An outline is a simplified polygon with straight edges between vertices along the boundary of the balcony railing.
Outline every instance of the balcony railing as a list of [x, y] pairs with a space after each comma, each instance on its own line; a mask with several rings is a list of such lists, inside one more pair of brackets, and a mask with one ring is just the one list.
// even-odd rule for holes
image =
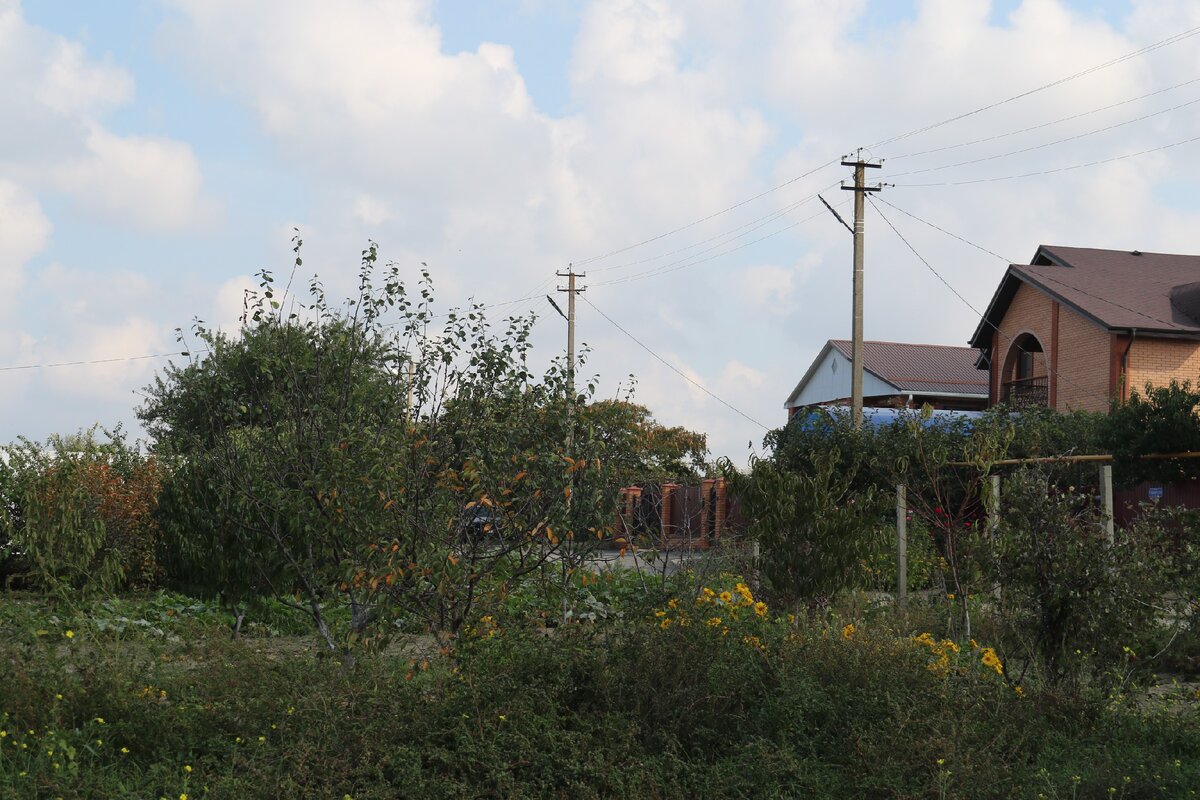
[[1016, 379], [1003, 384], [1002, 402], [1013, 407], [1044, 406], [1049, 406], [1049, 387], [1047, 376]]

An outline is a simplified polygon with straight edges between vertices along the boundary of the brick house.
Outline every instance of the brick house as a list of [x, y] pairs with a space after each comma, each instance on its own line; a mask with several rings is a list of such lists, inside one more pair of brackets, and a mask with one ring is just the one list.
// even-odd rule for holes
[[1029, 265], [1010, 265], [969, 343], [978, 350], [977, 369], [987, 370], [989, 403], [1046, 405], [1057, 410], [1106, 411], [1111, 399], [1125, 400], [1131, 388], [1140, 388], [1149, 382], [1160, 386], [1173, 378], [1196, 381], [1200, 374], [1200, 256], [1120, 251], [1040, 245]]
[[[937, 409], [962, 410], [982, 410], [988, 403], [988, 381], [976, 368], [978, 353], [969, 347], [874, 341], [864, 341], [864, 405], [869, 407], [920, 408], [927, 404]], [[847, 340], [828, 340], [785, 402], [789, 419], [801, 409], [815, 406], [849, 404], [851, 392], [851, 342]]]

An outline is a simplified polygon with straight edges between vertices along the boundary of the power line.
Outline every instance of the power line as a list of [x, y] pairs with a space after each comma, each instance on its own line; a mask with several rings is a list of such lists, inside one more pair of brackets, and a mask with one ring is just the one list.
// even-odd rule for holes
[[892, 178], [947, 169], [975, 164], [1025, 153], [1085, 138], [1109, 131], [1193, 105], [1200, 102], [1200, 97], [1177, 105], [1141, 116], [1056, 140], [998, 154], [947, 164], [916, 169], [891, 175]]
[[1184, 82], [1105, 106], [1093, 109], [1024, 128], [967, 141], [899, 155], [889, 156], [887, 161], [895, 161], [901, 159], [931, 154], [993, 141], [1029, 132], [1116, 108], [1125, 105], [1199, 82], [1200, 76]]
[[[1112, 306], [1165, 325], [1169, 328], [1177, 328], [1177, 323], [1159, 318], [1115, 301], [1110, 298], [1101, 296], [1052, 276], [1041, 273], [1037, 273], [1030, 276], [1039, 280], [1045, 280], [1079, 293]], [[985, 253], [989, 254], [1007, 264], [1015, 265], [1015, 262], [913, 214], [880, 198], [880, 202], [883, 202], [897, 211], [921, 223]]]
[[[769, 214], [749, 221], [741, 225], [716, 235], [675, 250], [649, 257], [616, 265], [594, 268], [593, 273], [603, 272], [626, 268], [654, 261], [687, 251], [716, 240], [723, 239], [732, 240], [748, 234], [765, 226], [776, 219], [785, 216], [792, 211], [820, 196], [820, 193], [839, 185], [841, 181], [835, 181], [817, 192], [790, 204]], [[739, 231], [745, 231], [735, 235]]]
[[1161, 146], [1098, 160], [1062, 167], [1012, 175], [991, 177], [957, 181], [891, 184], [900, 188], [914, 188], [968, 185], [1018, 179], [1058, 173], [1109, 163], [1140, 156], [1155, 152], [1163, 151], [1194, 142], [1200, 141], [1200, 135]]
[[[820, 217], [824, 216], [825, 212], [819, 212], [755, 239], [704, 258], [694, 259], [690, 257], [646, 271], [604, 281], [596, 282], [591, 285], [595, 286], [612, 285], [640, 280], [692, 267], [721, 257], [766, 240]], [[837, 206], [845, 205], [848, 201], [844, 201]], [[711, 248], [700, 253], [708, 252], [715, 248]]]
[[772, 430], [723, 399], [677, 368], [658, 354], [600, 309], [588, 298], [584, 295], [583, 300], [610, 323], [640, 347], [664, 365], [696, 387], [732, 411], [766, 431]]
[[1108, 61], [1034, 88], [972, 110], [872, 144], [870, 147], [878, 147], [896, 142], [967, 118], [1074, 80], [1164, 47], [1174, 44], [1200, 34], [1200, 25]]
[[[174, 357], [179, 356], [189, 357], [191, 352], [173, 352], [167, 353], [85, 360], [79, 360], [53, 363], [16, 365], [0, 367], [0, 371], [15, 371], [101, 364]], [[207, 350], [196, 352], [208, 352]]]
[[838, 159], [833, 159], [825, 163], [744, 200], [738, 202], [702, 218], [665, 232], [603, 254], [580, 260], [574, 261], [576, 267], [584, 266], [659, 240], [699, 225], [764, 197], [838, 163]]
[[[1009, 342], [1010, 346], [1015, 345], [1016, 339], [1005, 332], [997, 325], [992, 322], [948, 282], [928, 260], [924, 258], [874, 202], [872, 198], [868, 198], [879, 215], [905, 245], [944, 286], [951, 291], [954, 295], [986, 324]], [[1107, 403], [1111, 398], [1094, 390], [1080, 385], [1062, 375], [1060, 371], [1052, 367], [1043, 352], [1043, 358], [1048, 374], [1054, 375], [1057, 379], [1082, 392], [1101, 399]], [[1031, 352], [1019, 347], [1016, 348], [1023, 353]]]

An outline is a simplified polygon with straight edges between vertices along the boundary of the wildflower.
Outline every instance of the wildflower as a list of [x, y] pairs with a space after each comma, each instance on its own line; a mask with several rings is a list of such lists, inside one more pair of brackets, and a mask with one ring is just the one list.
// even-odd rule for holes
[[936, 644], [932, 636], [929, 632], [925, 632], [913, 638], [914, 642], [933, 648]]
[[972, 638], [971, 640], [970, 638], [970, 645], [973, 650], [979, 649], [979, 645], [976, 640]]
[[295, 708], [290, 706], [287, 710], [287, 714], [290, 715], [294, 714], [295, 710]]
[[678, 607], [678, 603], [675, 598], [671, 598], [666, 605], [670, 609], [675, 609]]
[[728, 590], [720, 592], [719, 596], [720, 602], [727, 604], [732, 602], [732, 594]]
[[667, 614], [668, 613], [664, 610], [659, 610], [655, 611], [655, 616], [659, 618], [664, 618]]
[[795, 624], [796, 620], [796, 615], [790, 612], [787, 616], [788, 622], [790, 624]]
[[844, 639], [849, 639], [853, 636], [856, 631], [856, 627], [852, 622], [843, 627], [842, 631], [842, 635]]
[[63, 695], [61, 694], [56, 694], [54, 698], [58, 701], [62, 701], [63, 699]]
[[960, 649], [957, 643], [953, 642], [952, 640], [944, 639], [941, 643], [942, 649], [948, 650], [956, 654], [960, 653]]
[[8, 734], [6, 730], [0, 730], [0, 738], [6, 738]]
[[123, 754], [129, 754], [130, 751], [128, 747], [123, 747], [119, 751]]
[[183, 771], [186, 773], [190, 774], [193, 770], [192, 766], [189, 764], [185, 764], [183, 767]]
[[993, 670], [999, 675], [1003, 674], [1003, 665], [994, 648], [986, 647], [982, 651], [981, 662], [984, 666]]
[[500, 714], [498, 717], [500, 721], [506, 721], [507, 719], [506, 715]]
[[746, 604], [752, 604], [754, 600], [752, 593], [748, 586], [744, 583], [740, 582], [736, 584], [735, 589], [742, 598]]
[[701, 591], [701, 595], [700, 600], [703, 602], [711, 602], [715, 598], [716, 594], [713, 590], [707, 587], [703, 587]]
[[936, 764], [939, 766], [943, 766], [945, 762], [944, 758], [940, 758], [936, 760]]
[[946, 594], [947, 599], [951, 601], [955, 599], [955, 594], [953, 593], [947, 593], [947, 596]]
[[1022, 687], [1018, 685], [1018, 686], [1013, 687], [1015, 692], [1018, 696], [1024, 696], [1024, 691]]
[[74, 634], [75, 635], [73, 630], [69, 629], [65, 631], [64, 636], [69, 639], [74, 638]]
[[97, 724], [102, 725], [106, 724], [104, 718], [100, 717], [96, 717], [94, 720]]
[[757, 616], [764, 618], [767, 616], [768, 610], [767, 606], [764, 602], [760, 601], [755, 603], [753, 607], [755, 612]]
[[264, 736], [259, 735], [258, 740], [259, 744], [261, 744], [265, 742], [265, 736]]
[[713, 617], [708, 619], [706, 623], [709, 627], [717, 627], [721, 625], [722, 621], [721, 617]]
[[672, 621], [670, 617], [664, 617], [660, 624], [660, 628], [664, 630], [668, 628]]
[[181, 793], [179, 796], [179, 800], [188, 800], [188, 795], [185, 793]]
[[103, 740], [101, 739], [96, 739], [95, 742], [98, 748], [103, 746]]

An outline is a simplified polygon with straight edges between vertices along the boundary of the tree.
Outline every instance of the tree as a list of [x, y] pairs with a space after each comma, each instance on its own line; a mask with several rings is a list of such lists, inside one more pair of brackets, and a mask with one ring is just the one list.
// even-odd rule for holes
[[580, 425], [591, 429], [594, 435], [607, 451], [617, 454], [619, 461], [611, 466], [621, 485], [649, 482], [682, 482], [695, 481], [705, 476], [710, 471], [706, 459], [708, 453], [707, 436], [679, 426], [667, 427], [656, 422], [647, 407], [625, 400], [598, 400], [580, 408]]
[[[495, 334], [479, 306], [435, 316], [430, 275], [422, 272], [413, 298], [394, 264], [380, 270], [374, 244], [364, 250], [357, 294], [340, 307], [331, 306], [317, 281], [310, 285], [306, 304], [285, 315], [268, 272], [249, 299], [242, 330], [232, 338], [197, 323], [194, 332], [207, 351], [154, 383], [141, 414], [172, 470], [163, 507], [178, 572], [198, 587], [237, 600], [263, 591], [308, 613], [329, 650], [349, 653], [353, 643], [380, 641], [398, 617], [416, 618], [437, 634], [452, 637], [493, 587], [542, 573], [548, 564], [572, 563], [596, 541], [615, 512], [605, 447], [584, 425], [576, 428], [574, 453], [565, 452], [570, 407], [581, 400], [566, 393], [566, 373], [559, 362], [537, 377], [526, 367], [532, 318], [512, 318]], [[328, 609], [341, 606], [349, 612], [350, 626], [340, 632], [330, 627]]]
[[1193, 388], [1190, 381], [1171, 380], [1167, 386], [1155, 387], [1148, 383], [1141, 394], [1135, 390], [1126, 403], [1113, 402], [1102, 440], [1114, 457], [1115, 475], [1122, 484], [1133, 485], [1146, 480], [1173, 481], [1200, 475], [1200, 464], [1193, 460], [1142, 460], [1143, 455], [1200, 450], [1200, 388]]
[[157, 583], [159, 569], [156, 558], [159, 530], [153, 515], [158, 499], [161, 473], [156, 459], [144, 457], [137, 447], [127, 443], [121, 428], [104, 432], [95, 427], [71, 436], [50, 436], [44, 443], [23, 439], [4, 448], [0, 461], [0, 539], [10, 553], [20, 554], [26, 578], [42, 588], [63, 592], [89, 591], [112, 592], [121, 589], [145, 589]]

